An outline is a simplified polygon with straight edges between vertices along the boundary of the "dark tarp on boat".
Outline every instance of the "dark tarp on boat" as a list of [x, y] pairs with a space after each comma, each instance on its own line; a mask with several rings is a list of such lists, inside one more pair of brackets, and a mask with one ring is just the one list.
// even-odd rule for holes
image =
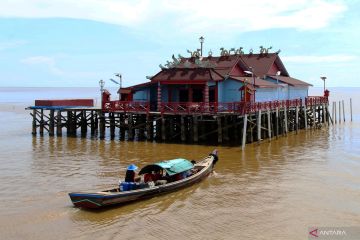
[[168, 174], [170, 176], [174, 175], [178, 173], [184, 172], [193, 168], [193, 164], [188, 160], [180, 158], [179, 158], [177, 159], [176, 159], [165, 161], [160, 162], [145, 166], [139, 173], [140, 175], [143, 174], [162, 169], [164, 169]]

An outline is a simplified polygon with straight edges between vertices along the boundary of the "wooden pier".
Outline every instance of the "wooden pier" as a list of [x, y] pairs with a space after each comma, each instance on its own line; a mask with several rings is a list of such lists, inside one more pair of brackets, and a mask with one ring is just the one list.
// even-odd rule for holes
[[259, 142], [266, 139], [270, 140], [285, 135], [290, 132], [297, 132], [301, 129], [314, 129], [333, 121], [329, 114], [327, 97], [309, 97], [304, 102], [300, 99], [255, 103], [245, 103], [241, 102], [221, 104], [201, 103], [184, 104], [178, 103], [162, 103], [158, 111], [151, 111], [149, 103], [111, 101], [103, 104], [103, 108], [83, 107], [28, 107], [33, 118], [32, 125], [32, 134], [36, 135], [38, 133], [43, 136], [45, 131], [51, 136], [59, 136], [63, 135], [85, 137], [89, 135], [102, 139], [106, 138], [132, 141], [135, 140], [140, 141], [177, 142], [199, 144], [238, 144], [244, 147], [246, 143]]

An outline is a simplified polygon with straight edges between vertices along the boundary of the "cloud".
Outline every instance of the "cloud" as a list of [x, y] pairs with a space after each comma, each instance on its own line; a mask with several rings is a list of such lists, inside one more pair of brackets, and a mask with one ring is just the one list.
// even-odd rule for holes
[[25, 58], [20, 61], [22, 63], [28, 65], [37, 65], [44, 66], [52, 73], [56, 75], [60, 75], [64, 74], [64, 72], [56, 66], [55, 59], [50, 57], [44, 56], [34, 56], [26, 58]]
[[226, 0], [219, 1], [215, 0], [183, 0], [179, 1], [165, 0], [81, 0], [74, 1], [70, 0], [13, 0], [11, 1], [1, 1], [0, 6], [0, 17], [48, 18], [57, 17], [91, 20], [131, 27], [147, 29], [155, 23], [160, 24], [163, 29], [175, 29], [186, 32], [199, 32], [214, 31], [218, 32], [231, 31], [243, 32], [277, 28], [294, 28], [300, 30], [308, 30], [326, 27], [330, 22], [340, 16], [346, 9], [346, 5], [341, 1], [311, 0], [304, 0], [282, 1], [264, 0], [250, 1]]
[[352, 61], [358, 58], [357, 56], [351, 55], [329, 55], [325, 56], [286, 56], [282, 57], [283, 62], [292, 63], [331, 63], [348, 62]]
[[19, 46], [25, 45], [28, 42], [24, 40], [16, 40], [14, 41], [8, 41], [0, 42], [0, 51], [8, 49], [15, 48]]

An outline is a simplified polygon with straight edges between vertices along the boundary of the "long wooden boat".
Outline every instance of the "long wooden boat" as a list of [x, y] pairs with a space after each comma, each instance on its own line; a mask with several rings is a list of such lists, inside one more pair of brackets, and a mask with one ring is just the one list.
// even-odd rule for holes
[[[175, 191], [182, 188], [190, 186], [202, 180], [208, 176], [211, 172], [214, 166], [218, 159], [217, 151], [215, 150], [206, 157], [200, 161], [196, 162], [193, 166], [191, 170], [194, 173], [187, 177], [177, 181], [172, 181], [162, 185], [155, 185], [140, 189], [125, 191], [121, 191], [120, 188], [116, 188], [99, 192], [76, 192], [68, 193], [74, 206], [84, 208], [101, 208], [106, 206], [117, 205], [123, 204], [139, 200], [153, 197], [162, 194]], [[145, 170], [152, 165], [148, 165], [141, 170], [140, 174]]]

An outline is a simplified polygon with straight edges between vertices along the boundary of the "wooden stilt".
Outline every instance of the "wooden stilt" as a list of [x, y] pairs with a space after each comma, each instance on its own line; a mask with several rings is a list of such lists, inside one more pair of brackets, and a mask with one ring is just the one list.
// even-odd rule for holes
[[134, 136], [133, 121], [133, 114], [129, 114], [128, 119], [128, 140], [134, 140]]
[[268, 133], [268, 137], [270, 141], [271, 139], [271, 118], [270, 111], [268, 108], [267, 113], [267, 121]]
[[44, 133], [44, 111], [42, 108], [40, 111], [40, 132], [39, 130], [40, 135], [43, 135]]
[[225, 115], [223, 118], [222, 130], [223, 136], [223, 140], [224, 142], [228, 142], [229, 140], [229, 116]]
[[247, 131], [247, 126], [248, 116], [249, 115], [245, 114], [243, 119], [244, 119], [243, 129], [242, 134], [242, 149], [244, 149], [245, 148]]
[[352, 116], [352, 100], [350, 97], [350, 111], [351, 123], [353, 119]]
[[183, 116], [181, 116], [181, 128], [180, 126], [181, 130], [181, 141], [184, 142], [186, 141], [185, 124], [185, 117]]
[[115, 118], [114, 113], [110, 113], [109, 115], [110, 121], [110, 138], [113, 139], [115, 138]]
[[344, 100], [342, 100], [342, 104], [343, 116], [343, 120], [345, 123], [345, 113]]
[[327, 124], [327, 114], [325, 106], [325, 104], [322, 104], [323, 122], [325, 124]]
[[33, 117], [32, 124], [32, 134], [35, 135], [37, 134], [37, 110], [35, 109], [33, 109], [32, 116]]
[[100, 139], [104, 139], [105, 137], [105, 117], [103, 112], [101, 111], [99, 111], [99, 112], [100, 124], [99, 128], [100, 134], [99, 134]]
[[153, 123], [150, 116], [148, 114], [146, 117], [146, 138], [147, 140], [151, 140], [152, 138], [152, 133]]
[[341, 107], [341, 101], [338, 102], [339, 106], [339, 123], [341, 123], [341, 112], [342, 114]]
[[95, 124], [94, 113], [92, 110], [90, 113], [90, 132], [92, 136], [95, 132]]
[[337, 122], [337, 105], [335, 101], [333, 103], [335, 116], [334, 117], [335, 125]]
[[304, 123], [305, 129], [308, 129], [307, 114], [307, 107], [305, 104], [303, 108], [304, 114]]
[[62, 134], [62, 119], [61, 110], [58, 110], [57, 113], [57, 122], [56, 120], [57, 127], [56, 125], [57, 136], [61, 136]]
[[261, 110], [259, 110], [257, 114], [257, 140], [260, 145], [261, 137]]
[[276, 124], [276, 140], [278, 138], [279, 132], [279, 109], [280, 108], [276, 107], [276, 118], [275, 116]]
[[221, 118], [219, 115], [217, 118], [218, 135], [218, 143], [222, 143], [223, 139], [222, 127], [222, 123]]
[[196, 144], [198, 141], [198, 118], [195, 114], [193, 117], [193, 138], [194, 138], [193, 140]]
[[285, 126], [285, 134], [289, 133], [288, 132], [288, 111], [286, 105], [284, 108], [284, 120], [285, 124], [284, 122]]
[[165, 141], [166, 139], [166, 130], [167, 132], [166, 125], [166, 121], [164, 115], [161, 120], [162, 124], [161, 130], [162, 136], [162, 140]]
[[298, 119], [299, 121], [299, 107], [297, 106], [296, 105], [295, 112], [296, 110], [295, 115], [295, 128], [297, 134], [298, 132], [299, 124]]
[[49, 134], [50, 136], [54, 136], [55, 128], [55, 121], [54, 114], [54, 110], [50, 110], [49, 121]]
[[315, 128], [316, 126], [316, 107], [314, 106], [312, 107], [313, 113], [313, 126], [311, 127]]

